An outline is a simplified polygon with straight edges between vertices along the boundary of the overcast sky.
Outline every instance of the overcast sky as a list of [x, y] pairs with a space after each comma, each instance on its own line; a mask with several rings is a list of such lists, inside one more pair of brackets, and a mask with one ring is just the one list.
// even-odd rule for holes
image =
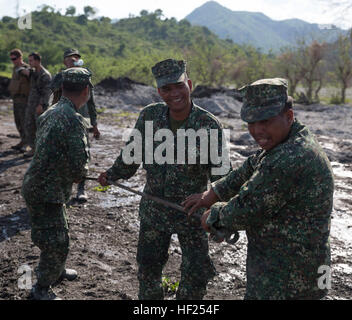
[[[19, 2], [19, 15], [35, 10], [40, 6], [44, 4], [50, 5], [57, 10], [62, 9], [61, 13], [65, 13], [65, 9], [73, 4], [77, 9], [78, 13], [83, 13], [83, 7], [89, 5], [97, 9], [99, 16], [107, 16], [113, 19], [117, 18], [119, 19], [128, 17], [130, 14], [139, 15], [141, 10], [155, 11], [157, 9], [161, 9], [167, 18], [174, 17], [178, 20], [182, 19], [196, 8], [208, 1], [204, 0], [130, 0], [124, 1], [92, 0], [47, 0], [43, 1], [35, 0], [17, 0], [19, 1], [0, 0], [0, 17], [7, 15], [16, 17], [16, 3]], [[335, 24], [346, 29], [352, 27], [352, 0], [250, 0], [218, 0], [217, 2], [226, 7], [234, 11], [244, 11], [261, 12], [275, 20], [282, 20], [292, 18], [298, 18], [312, 23], [327, 24]]]

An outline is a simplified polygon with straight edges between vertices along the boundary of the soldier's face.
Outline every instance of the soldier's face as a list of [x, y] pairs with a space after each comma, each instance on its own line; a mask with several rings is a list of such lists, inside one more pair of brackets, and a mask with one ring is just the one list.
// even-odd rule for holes
[[172, 112], [180, 112], [190, 107], [191, 101], [190, 95], [192, 88], [192, 81], [188, 79], [184, 81], [172, 84], [168, 84], [158, 89], [158, 92], [161, 97], [168, 106]]
[[28, 62], [30, 66], [31, 67], [33, 68], [38, 66], [40, 63], [40, 61], [36, 60], [35, 60], [33, 56], [29, 56], [28, 61]]
[[69, 56], [64, 59], [64, 63], [67, 68], [75, 67], [74, 66], [74, 62], [79, 60], [79, 56], [77, 55], [71, 55], [73, 56]]
[[289, 133], [292, 124], [294, 120], [294, 115], [292, 109], [287, 110], [287, 111], [269, 119], [252, 123], [248, 123], [248, 128], [251, 135], [261, 148], [267, 151], [272, 149], [285, 140]]
[[12, 62], [14, 65], [14, 66], [18, 66], [21, 59], [19, 58], [21, 57], [17, 57], [13, 55], [11, 55], [10, 58]]

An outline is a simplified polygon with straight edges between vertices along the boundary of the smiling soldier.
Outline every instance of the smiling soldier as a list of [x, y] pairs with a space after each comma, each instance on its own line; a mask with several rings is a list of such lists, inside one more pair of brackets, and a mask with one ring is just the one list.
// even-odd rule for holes
[[214, 183], [209, 191], [191, 196], [183, 203], [186, 209], [190, 209], [189, 214], [202, 207], [211, 208], [203, 214], [202, 223], [204, 229], [208, 231], [210, 226], [216, 229], [224, 229], [228, 231], [245, 230], [248, 240], [247, 263], [247, 287], [245, 299], [318, 299], [327, 295], [327, 290], [318, 286], [319, 270], [320, 266], [330, 266], [330, 246], [329, 239], [334, 187], [332, 168], [326, 155], [306, 126], [295, 119], [292, 108], [293, 100], [287, 94], [287, 80], [277, 78], [259, 80], [243, 88], [244, 100], [240, 118], [248, 123], [249, 132], [261, 148], [256, 154], [249, 157], [241, 167]]
[[[165, 103], [157, 103], [147, 106], [142, 110], [134, 128], [141, 134], [143, 168], [147, 171], [147, 180], [144, 192], [179, 204], [188, 196], [196, 192], [206, 191], [208, 180], [215, 181], [222, 176], [214, 174], [213, 167], [222, 167], [223, 163], [230, 163], [229, 159], [222, 159], [220, 164], [204, 163], [200, 161], [201, 152], [198, 144], [193, 148], [187, 143], [182, 148], [173, 143], [172, 147], [175, 155], [179, 152], [188, 154], [185, 150], [191, 149], [191, 155], [197, 155], [196, 163], [191, 163], [188, 158], [180, 163], [172, 163], [145, 159], [157, 154], [164, 143], [166, 149], [165, 141], [157, 141], [149, 147], [148, 141], [153, 137], [147, 137], [145, 129], [150, 123], [154, 131], [166, 130], [172, 137], [172, 142], [177, 141], [176, 130], [197, 130], [204, 129], [207, 139], [211, 130], [218, 130], [218, 154], [223, 154], [223, 132], [219, 121], [210, 113], [194, 104], [191, 99], [192, 81], [187, 77], [185, 61], [180, 61], [169, 59], [158, 63], [151, 69], [157, 81], [158, 91]], [[177, 234], [182, 251], [181, 278], [176, 299], [202, 299], [206, 292], [207, 283], [215, 274], [215, 269], [208, 253], [208, 240], [206, 234], [202, 229], [199, 220], [197, 225], [192, 225], [187, 218], [187, 214], [163, 206], [143, 197], [140, 203], [139, 215], [141, 220], [137, 255], [139, 284], [139, 299], [163, 299], [163, 291], [161, 283], [162, 271], [168, 259], [168, 250], [172, 234]], [[99, 182], [104, 186], [108, 184], [107, 180], [127, 179], [133, 176], [141, 163], [126, 164], [123, 159], [122, 151], [113, 166], [99, 177]], [[229, 165], [223, 176], [227, 173], [231, 165]], [[133, 143], [131, 138], [128, 144]], [[210, 152], [208, 147], [206, 152]]]

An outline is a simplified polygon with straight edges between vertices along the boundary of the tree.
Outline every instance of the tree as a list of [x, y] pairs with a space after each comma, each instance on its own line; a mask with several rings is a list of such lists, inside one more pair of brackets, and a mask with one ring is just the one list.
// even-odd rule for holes
[[[338, 40], [338, 57], [335, 64], [335, 70], [337, 78], [340, 83], [341, 87], [341, 103], [345, 103], [346, 92], [347, 88], [351, 85], [352, 79], [352, 55], [351, 57], [352, 47], [350, 40], [349, 42], [348, 36], [343, 36], [341, 35]], [[351, 37], [352, 35], [352, 28], [351, 30]]]
[[71, 6], [67, 8], [66, 11], [65, 15], [68, 16], [74, 16], [76, 13], [76, 8], [73, 6]]
[[302, 69], [299, 64], [299, 56], [297, 52], [294, 48], [287, 48], [282, 50], [282, 53], [278, 56], [277, 61], [277, 69], [284, 78], [288, 79], [289, 83], [289, 87], [288, 91], [289, 95], [293, 97], [296, 91], [296, 89], [303, 76]]
[[42, 4], [44, 5], [39, 6], [38, 8], [42, 9], [41, 10], [41, 12], [50, 13], [48, 12], [54, 13], [55, 11], [56, 10], [52, 7], [48, 5]]
[[229, 76], [231, 60], [233, 58], [226, 49], [220, 46], [216, 43], [205, 39], [199, 36], [191, 48], [187, 53], [188, 59], [190, 61], [192, 76], [195, 82], [197, 81], [204, 85], [213, 86], [211, 85], [222, 86]]
[[[313, 97], [314, 87], [315, 89], [315, 98], [317, 98], [320, 90], [322, 86], [322, 82], [324, 77], [324, 73], [322, 71], [324, 54], [327, 47], [326, 43], [319, 44], [316, 40], [310, 46], [304, 46], [304, 42], [300, 43], [303, 45], [298, 49], [298, 53], [300, 56], [300, 65], [302, 76], [303, 84], [306, 89], [306, 96], [309, 104], [313, 103]], [[316, 88], [315, 87], [317, 83], [319, 84]]]
[[84, 10], [84, 14], [87, 18], [92, 17], [97, 13], [97, 10], [90, 6], [86, 6], [82, 9]]

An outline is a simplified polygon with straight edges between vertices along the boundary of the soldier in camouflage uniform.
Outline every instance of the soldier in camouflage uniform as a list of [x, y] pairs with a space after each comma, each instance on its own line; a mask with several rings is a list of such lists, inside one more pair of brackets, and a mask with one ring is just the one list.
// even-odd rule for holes
[[[159, 93], [165, 103], [157, 103], [149, 105], [142, 110], [134, 128], [142, 134], [142, 162], [147, 174], [147, 179], [144, 192], [174, 202], [179, 203], [192, 193], [206, 190], [208, 180], [214, 181], [222, 175], [213, 174], [212, 168], [227, 164], [222, 176], [229, 172], [230, 162], [228, 158], [216, 165], [211, 163], [203, 164], [199, 161], [200, 151], [198, 143], [195, 150], [191, 150], [192, 154], [197, 156], [197, 160], [194, 165], [187, 159], [182, 163], [178, 164], [158, 163], [153, 157], [161, 141], [154, 141], [153, 146], [148, 145], [148, 138], [153, 139], [153, 133], [149, 138], [145, 132], [150, 125], [155, 133], [160, 129], [169, 129], [174, 143], [174, 155], [181, 149], [177, 150], [176, 135], [176, 130], [181, 129], [205, 130], [208, 134], [211, 129], [216, 130], [219, 140], [219, 147], [218, 154], [225, 153], [223, 149], [223, 133], [219, 121], [211, 114], [193, 103], [190, 97], [192, 83], [187, 76], [184, 61], [169, 59], [155, 65], [152, 70], [157, 82]], [[182, 251], [181, 278], [176, 299], [202, 299], [206, 292], [207, 283], [215, 274], [215, 269], [208, 253], [208, 241], [206, 233], [202, 230], [199, 219], [191, 223], [187, 218], [187, 214], [174, 210], [142, 197], [139, 209], [140, 229], [137, 256], [139, 287], [139, 299], [164, 299], [163, 290], [161, 285], [162, 271], [168, 259], [168, 250], [172, 234], [177, 234]], [[103, 185], [107, 185], [107, 180], [127, 179], [133, 176], [141, 163], [126, 164], [123, 159], [123, 150], [112, 167], [99, 177], [99, 182]], [[189, 142], [183, 148], [188, 155]], [[133, 142], [132, 137], [127, 145]], [[152, 162], [146, 159], [151, 156]]]
[[10, 52], [10, 58], [14, 65], [12, 77], [9, 87], [10, 94], [13, 100], [14, 116], [16, 127], [20, 135], [21, 141], [16, 145], [11, 147], [12, 149], [21, 150], [25, 145], [25, 116], [28, 98], [29, 92], [29, 79], [27, 75], [21, 74], [21, 70], [28, 70], [30, 66], [23, 62], [23, 58], [22, 53], [19, 49], [15, 49]]
[[22, 194], [26, 202], [31, 221], [33, 243], [40, 248], [41, 252], [37, 273], [37, 282], [32, 291], [34, 299], [55, 299], [57, 295], [51, 290], [51, 285], [61, 278], [74, 279], [77, 275], [76, 271], [64, 268], [69, 249], [68, 225], [65, 205], [70, 197], [73, 182], [78, 182], [84, 178], [87, 172], [89, 157], [88, 136], [83, 117], [76, 112], [87, 102], [91, 85], [90, 74], [85, 68], [70, 68], [63, 73], [63, 95], [58, 103], [42, 114], [38, 119], [38, 127], [35, 154], [25, 175], [22, 188]]
[[22, 70], [21, 73], [30, 76], [30, 90], [28, 100], [28, 104], [26, 109], [25, 122], [25, 133], [26, 143], [31, 149], [23, 155], [29, 157], [34, 156], [34, 151], [36, 132], [36, 122], [39, 115], [44, 112], [47, 108], [49, 103], [50, 91], [49, 85], [51, 81], [51, 76], [50, 72], [43, 67], [41, 63], [41, 56], [37, 53], [33, 53], [29, 55], [29, 63], [32, 69], [28, 70]]
[[[96, 107], [94, 99], [94, 92], [92, 87], [91, 91], [90, 98], [86, 104], [81, 108], [77, 111], [86, 119], [89, 129], [92, 128], [94, 138], [99, 139], [100, 135], [97, 124], [97, 114]], [[80, 60], [81, 56], [77, 49], [67, 49], [64, 53], [64, 58], [63, 62], [66, 68], [70, 68], [79, 66], [80, 62], [83, 64], [83, 60]], [[61, 86], [62, 82], [62, 72], [55, 75], [50, 85], [50, 88], [53, 94], [52, 105], [56, 104], [59, 100], [62, 94]], [[77, 199], [82, 202], [87, 202], [88, 197], [85, 191], [85, 180], [82, 180], [77, 187]]]
[[207, 231], [210, 226], [217, 229], [234, 230], [245, 230], [248, 238], [247, 265], [247, 287], [245, 299], [320, 299], [327, 294], [326, 288], [318, 286], [318, 278], [322, 276], [317, 272], [320, 266], [330, 266], [330, 245], [329, 241], [331, 213], [333, 205], [334, 182], [332, 168], [326, 155], [307, 127], [294, 118], [292, 107], [293, 101], [287, 94], [287, 80], [277, 78], [259, 80], [243, 88], [244, 102], [241, 112], [241, 118], [248, 123], [249, 132], [262, 149], [247, 159], [243, 165], [212, 185], [210, 190], [200, 195], [192, 195], [184, 203], [186, 209], [190, 209], [189, 214], [201, 207], [211, 208], [202, 216], [202, 225]]

